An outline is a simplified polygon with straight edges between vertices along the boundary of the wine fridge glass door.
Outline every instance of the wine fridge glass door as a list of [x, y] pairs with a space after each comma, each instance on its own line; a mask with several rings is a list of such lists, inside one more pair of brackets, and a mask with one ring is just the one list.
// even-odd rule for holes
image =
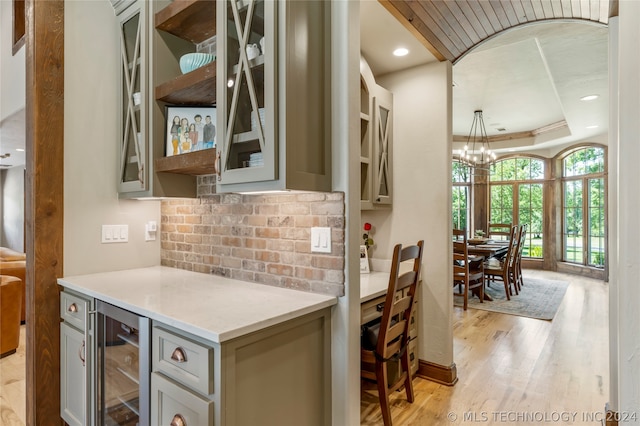
[[149, 351], [150, 343], [148, 319], [105, 303], [98, 302], [98, 410], [99, 426], [141, 426], [149, 424]]

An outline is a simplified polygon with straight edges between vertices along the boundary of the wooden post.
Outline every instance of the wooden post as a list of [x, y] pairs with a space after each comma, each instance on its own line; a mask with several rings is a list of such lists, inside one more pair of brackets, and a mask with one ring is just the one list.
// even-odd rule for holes
[[26, 424], [31, 425], [45, 425], [60, 424], [60, 385], [59, 290], [56, 280], [63, 273], [63, 195], [64, 95], [64, 0], [27, 0], [26, 5], [26, 204], [25, 214], [27, 267], [26, 274], [26, 321], [27, 327], [26, 360]]

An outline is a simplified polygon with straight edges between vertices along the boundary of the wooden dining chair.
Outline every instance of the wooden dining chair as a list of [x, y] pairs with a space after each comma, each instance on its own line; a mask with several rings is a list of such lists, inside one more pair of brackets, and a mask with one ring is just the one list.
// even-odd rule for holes
[[[469, 291], [478, 289], [478, 291], [481, 302], [484, 300], [484, 271], [482, 261], [470, 262], [468, 252], [468, 248], [466, 235], [465, 233], [462, 241], [454, 240], [453, 243], [453, 287], [459, 289], [454, 295], [463, 297], [463, 309], [467, 310], [468, 305]], [[454, 229], [454, 238], [456, 233]]]
[[523, 224], [519, 226], [520, 230], [518, 238], [519, 240], [518, 248], [515, 261], [515, 264], [513, 268], [513, 273], [515, 281], [515, 285], [518, 291], [520, 291], [524, 283], [522, 273], [522, 258], [524, 246], [526, 244], [527, 224]]
[[[361, 352], [361, 377], [375, 381], [377, 385], [383, 420], [385, 426], [392, 426], [389, 403], [389, 395], [393, 392], [405, 388], [407, 399], [411, 404], [414, 399], [408, 347], [410, 338], [409, 333], [411, 316], [421, 270], [424, 241], [420, 240], [417, 244], [403, 248], [401, 244], [396, 245], [394, 249], [388, 287], [381, 319], [374, 344], [367, 344], [363, 341]], [[400, 371], [390, 372], [389, 363], [396, 363], [400, 360]], [[400, 274], [401, 265], [411, 264], [411, 270]]]
[[514, 290], [516, 295], [518, 294], [518, 289], [515, 283], [515, 279], [513, 273], [516, 263], [516, 258], [519, 247], [519, 242], [518, 238], [519, 230], [519, 226], [512, 226], [510, 232], [508, 249], [505, 256], [500, 260], [495, 258], [489, 259], [484, 262], [484, 271], [486, 283], [489, 287], [492, 282], [499, 280], [503, 282], [504, 287], [507, 300], [509, 300]]
[[490, 223], [488, 226], [488, 237], [497, 241], [507, 240], [511, 238], [511, 231], [513, 227], [511, 223]]

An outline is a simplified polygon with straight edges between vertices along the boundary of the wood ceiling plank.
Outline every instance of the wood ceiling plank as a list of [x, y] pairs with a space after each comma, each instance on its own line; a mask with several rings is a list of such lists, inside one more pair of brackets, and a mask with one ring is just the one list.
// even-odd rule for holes
[[478, 20], [487, 34], [487, 36], [491, 36], [491, 35], [495, 34], [496, 30], [492, 25], [486, 13], [480, 3], [474, 0], [465, 2], [467, 6], [471, 9]]
[[572, 18], [579, 19], [583, 18], [582, 17], [581, 12], [581, 1], [579, 0], [571, 0], [572, 6]]
[[436, 9], [436, 13], [439, 13], [441, 17], [441, 27], [448, 25], [451, 31], [459, 38], [462, 43], [461, 50], [466, 51], [472, 46], [480, 40], [465, 16], [460, 11], [459, 7], [456, 6], [455, 2], [432, 2]]
[[[516, 26], [520, 23], [512, 2], [509, 0], [500, 0], [500, 6], [506, 17], [508, 21], [508, 25], [502, 25], [505, 27]], [[498, 3], [493, 3], [496, 4]]]
[[590, 19], [590, 1], [588, 0], [581, 0], [581, 18], [584, 19]]
[[553, 12], [553, 18], [558, 19], [564, 18], [563, 17], [563, 12], [561, 0], [551, 0], [551, 4]]
[[491, 2], [481, 1], [479, 3], [487, 17], [493, 29], [494, 33], [500, 32], [504, 29], [494, 9], [490, 3]]
[[545, 15], [544, 10], [542, 4], [542, 0], [533, 0], [531, 1], [536, 17], [537, 20], [541, 20], [545, 19]]
[[528, 22], [532, 22], [537, 20], [532, 2], [530, 1], [532, 0], [521, 0], [521, 3]]
[[516, 14], [517, 19], [519, 24], [525, 23], [529, 21], [528, 20], [522, 2], [513, 2], [512, 5]]
[[590, 8], [591, 10], [590, 15], [590, 19], [596, 21], [601, 21], [600, 12], [599, 0], [591, 0], [590, 3]]
[[571, 0], [561, 0], [562, 17], [566, 18], [572, 18], [573, 16]]
[[460, 13], [465, 15], [469, 23], [473, 28], [480, 40], [484, 40], [488, 36], [487, 31], [476, 14], [474, 10], [470, 6], [468, 1], [459, 1], [454, 4], [460, 9]]
[[500, 24], [501, 30], [508, 28], [512, 25], [508, 18], [505, 9], [504, 11], [503, 3], [499, 0], [489, 0], [490, 7], [493, 9], [496, 16]]
[[[441, 15], [437, 11], [431, 2], [424, 2], [412, 1], [407, 3], [409, 3], [413, 12], [415, 13], [426, 27], [430, 29], [437, 38], [454, 56], [456, 58], [464, 52], [466, 51], [467, 47], [460, 39], [446, 22], [442, 21]], [[438, 22], [439, 19], [443, 22]], [[444, 24], [445, 28], [442, 27]]]
[[541, 2], [544, 14], [544, 19], [553, 19], [554, 17], [552, 4], [551, 0], [542, 0]]

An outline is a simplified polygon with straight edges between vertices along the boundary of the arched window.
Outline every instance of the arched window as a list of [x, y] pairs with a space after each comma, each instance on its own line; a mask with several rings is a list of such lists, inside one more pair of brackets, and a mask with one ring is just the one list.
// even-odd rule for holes
[[544, 161], [538, 158], [522, 157], [516, 157], [498, 161], [491, 166], [490, 181], [490, 214], [489, 219], [490, 223], [528, 224], [526, 239], [523, 251], [523, 257], [538, 258], [543, 258], [543, 220], [544, 216], [543, 201]]
[[470, 217], [470, 200], [471, 178], [471, 168], [467, 165], [458, 161], [452, 161], [452, 180], [453, 184], [452, 191], [452, 214], [453, 222], [452, 224], [454, 229], [462, 229], [471, 230], [471, 224], [469, 223]]
[[562, 160], [563, 188], [563, 261], [602, 268], [605, 263], [606, 250], [605, 241], [606, 206], [605, 155], [604, 149], [599, 147], [586, 147], [573, 151]]

